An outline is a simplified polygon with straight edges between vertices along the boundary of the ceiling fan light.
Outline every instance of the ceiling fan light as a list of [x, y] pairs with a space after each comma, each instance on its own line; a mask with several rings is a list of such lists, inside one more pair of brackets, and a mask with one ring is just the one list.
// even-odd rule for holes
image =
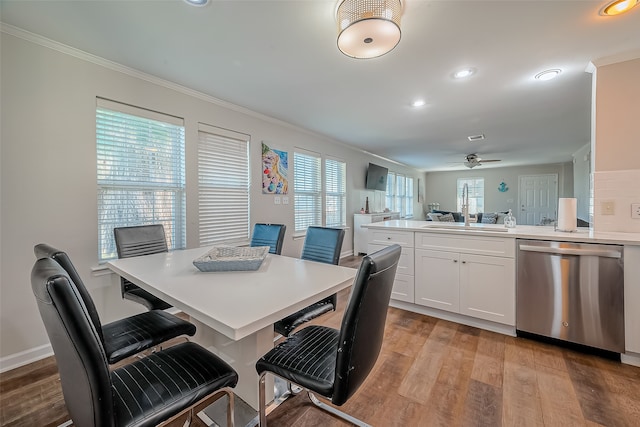
[[613, 16], [621, 14], [629, 11], [638, 4], [639, 0], [616, 0], [609, 3], [600, 11], [600, 15], [607, 16]]
[[389, 52], [397, 46], [401, 38], [400, 20], [402, 11], [402, 5], [401, 0], [340, 0], [336, 10], [336, 18], [338, 25], [338, 35], [337, 44], [340, 51], [346, 55], [354, 58], [363, 59], [376, 58]]

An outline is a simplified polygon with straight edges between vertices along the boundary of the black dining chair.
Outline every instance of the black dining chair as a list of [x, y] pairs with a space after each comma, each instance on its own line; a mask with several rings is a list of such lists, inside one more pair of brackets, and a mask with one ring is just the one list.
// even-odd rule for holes
[[[331, 264], [338, 265], [345, 233], [344, 229], [312, 226], [307, 229], [302, 251], [301, 259], [321, 262]], [[300, 310], [293, 314], [288, 316], [274, 324], [274, 330], [281, 336], [289, 336], [295, 328], [337, 308], [337, 293], [326, 298]]]
[[77, 270], [65, 252], [47, 244], [42, 243], [34, 246], [34, 253], [37, 259], [50, 258], [57, 262], [65, 271], [74, 283], [87, 310], [90, 319], [104, 348], [109, 363], [114, 364], [125, 358], [161, 344], [171, 339], [184, 335], [193, 336], [196, 331], [195, 325], [174, 315], [161, 310], [152, 310], [102, 325], [95, 305]]
[[110, 371], [104, 347], [83, 298], [75, 284], [60, 264], [50, 258], [41, 258], [35, 263], [31, 273], [31, 283], [40, 314], [55, 354], [65, 403], [74, 425], [98, 427], [153, 426], [189, 412], [189, 419], [193, 418], [194, 406], [228, 395], [227, 419], [230, 426], [233, 422], [233, 394], [231, 389], [237, 384], [238, 376], [234, 369], [214, 354], [192, 342], [178, 344]]
[[322, 409], [326, 410], [349, 422], [358, 425], [368, 425], [339, 410], [320, 401], [314, 394], [315, 393], [330, 400], [335, 405], [340, 406], [347, 402], [366, 379], [376, 362], [382, 345], [387, 311], [401, 249], [400, 245], [391, 245], [363, 258], [355, 278], [348, 304], [345, 310], [339, 330], [319, 325], [311, 325], [299, 330], [271, 350], [257, 361], [256, 368], [259, 378], [259, 426], [266, 427], [265, 377], [269, 373], [307, 391], [312, 402]]
[[[168, 252], [168, 248], [165, 235], [164, 227], [160, 224], [138, 226], [120, 227], [114, 228], [114, 235], [118, 258], [124, 258]], [[143, 305], [149, 310], [164, 310], [172, 307], [170, 304], [132, 283], [125, 278], [121, 278], [121, 292], [124, 299], [130, 300]]]
[[252, 236], [250, 243], [250, 247], [265, 246], [270, 246], [269, 253], [281, 255], [283, 243], [286, 230], [286, 225], [282, 224], [276, 224], [256, 223], [254, 226]]

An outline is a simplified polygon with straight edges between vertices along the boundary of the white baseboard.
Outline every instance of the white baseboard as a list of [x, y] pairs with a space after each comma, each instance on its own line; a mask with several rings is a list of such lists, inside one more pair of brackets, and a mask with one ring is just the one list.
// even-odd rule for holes
[[621, 356], [621, 362], [630, 365], [638, 367], [640, 367], [640, 354], [636, 353], [626, 352], [628, 353], [622, 353]]
[[37, 361], [53, 355], [53, 351], [50, 344], [40, 346], [0, 358], [0, 373], [8, 371]]

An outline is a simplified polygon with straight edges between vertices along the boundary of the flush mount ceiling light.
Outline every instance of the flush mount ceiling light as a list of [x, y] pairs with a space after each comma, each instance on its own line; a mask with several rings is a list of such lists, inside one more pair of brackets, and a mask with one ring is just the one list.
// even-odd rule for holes
[[609, 3], [600, 10], [599, 14], [605, 16], [613, 16], [621, 14], [626, 12], [630, 10], [638, 4], [639, 0], [616, 0]]
[[209, 0], [184, 0], [187, 4], [198, 7], [201, 7], [207, 5], [209, 2]]
[[340, 0], [337, 5], [336, 12], [336, 18], [338, 26], [338, 33], [337, 44], [340, 51], [348, 56], [359, 59], [366, 59], [379, 57], [389, 52], [395, 48], [401, 39], [400, 19], [402, 12], [402, 5], [401, 0]]
[[540, 72], [533, 77], [537, 80], [545, 81], [550, 80], [556, 77], [561, 73], [561, 69], [551, 69]]
[[473, 68], [467, 68], [456, 71], [452, 74], [453, 78], [457, 79], [461, 79], [469, 77], [474, 74], [475, 74], [476, 70]]
[[424, 100], [421, 99], [413, 101], [411, 105], [413, 106], [411, 107], [421, 107], [425, 105], [427, 103]]

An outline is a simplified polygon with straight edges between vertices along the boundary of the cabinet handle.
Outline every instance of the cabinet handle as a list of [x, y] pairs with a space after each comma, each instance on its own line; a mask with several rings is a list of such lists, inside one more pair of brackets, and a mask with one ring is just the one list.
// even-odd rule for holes
[[454, 263], [457, 263], [459, 261], [457, 260], [453, 260]]
[[466, 264], [466, 261], [462, 261], [462, 264]]
[[387, 240], [391, 240], [391, 237], [387, 237]]

